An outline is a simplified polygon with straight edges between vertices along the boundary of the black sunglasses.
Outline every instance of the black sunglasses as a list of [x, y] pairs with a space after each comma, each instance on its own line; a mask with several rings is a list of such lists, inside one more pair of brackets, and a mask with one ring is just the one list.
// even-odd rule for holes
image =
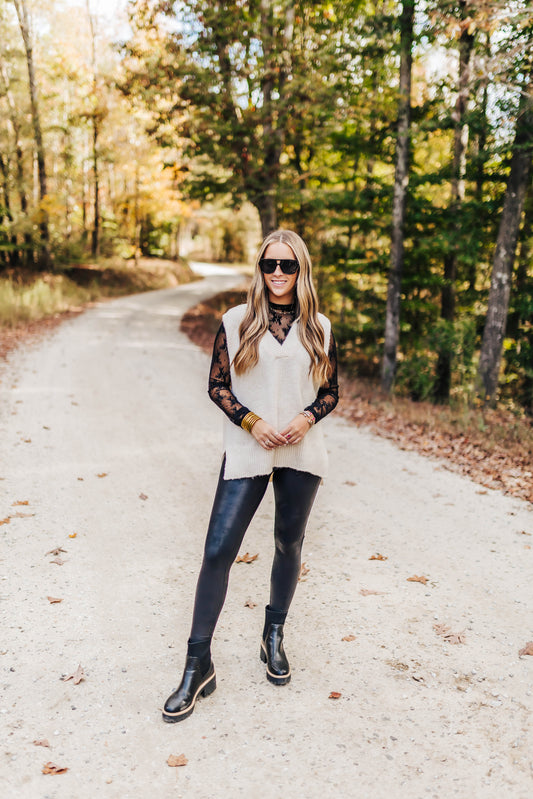
[[297, 260], [293, 259], [282, 259], [264, 258], [259, 261], [259, 266], [263, 273], [267, 274], [271, 274], [275, 272], [277, 264], [279, 264], [281, 269], [284, 274], [289, 275], [295, 274], [299, 268], [299, 264]]

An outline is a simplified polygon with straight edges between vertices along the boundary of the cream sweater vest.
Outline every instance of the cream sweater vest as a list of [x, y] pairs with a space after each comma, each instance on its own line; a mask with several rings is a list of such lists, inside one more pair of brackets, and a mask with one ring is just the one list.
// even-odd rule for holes
[[[259, 359], [257, 365], [242, 375], [237, 375], [231, 366], [232, 392], [240, 402], [273, 426], [277, 431], [281, 431], [290, 421], [316, 398], [319, 386], [314, 384], [309, 374], [309, 355], [300, 341], [298, 333], [298, 323], [296, 319], [282, 345], [268, 330], [259, 343]], [[327, 454], [324, 441], [322, 424], [313, 425], [300, 444], [282, 446], [269, 451], [264, 450], [251, 435], [225, 417], [224, 442], [226, 457], [224, 480], [270, 474], [275, 467], [287, 467], [324, 477], [327, 471]], [[230, 310], [222, 316], [227, 339], [229, 359], [231, 364], [239, 347], [239, 327], [247, 306], [239, 305]], [[324, 330], [326, 353], [329, 349], [330, 331], [330, 321], [320, 313], [318, 318]]]

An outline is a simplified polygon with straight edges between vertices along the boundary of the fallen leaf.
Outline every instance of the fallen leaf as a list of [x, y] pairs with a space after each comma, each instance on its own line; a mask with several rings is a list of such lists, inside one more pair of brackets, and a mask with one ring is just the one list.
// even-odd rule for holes
[[12, 503], [12, 506], [27, 506], [29, 505], [29, 501], [25, 500], [27, 501], [16, 501]]
[[244, 607], [252, 608], [256, 607], [256, 603], [249, 599], [244, 603]]
[[485, 495], [489, 492], [486, 490], [480, 490], [475, 492], [477, 493], [475, 494], [481, 495]]
[[31, 443], [31, 438], [27, 438], [29, 439], [23, 439], [23, 442], [26, 443]]
[[77, 477], [77, 480], [80, 481], [84, 481], [84, 478], [82, 477]]
[[61, 598], [55, 598], [51, 596], [47, 596], [47, 598], [50, 604], [59, 603], [60, 603], [64, 600]]
[[178, 755], [170, 755], [167, 760], [167, 764], [172, 767], [178, 767], [187, 765], [188, 760], [184, 754]]
[[49, 747], [50, 745], [48, 740], [46, 739], [37, 739], [33, 741], [33, 745], [38, 746]]
[[251, 563], [257, 559], [259, 554], [251, 555], [247, 552], [244, 555], [240, 556], [238, 556], [235, 562], [238, 563]]
[[407, 578], [407, 581], [419, 582], [424, 584], [424, 585], [428, 582], [428, 578], [424, 576], [420, 576], [414, 575], [414, 576]]
[[74, 534], [69, 534], [68, 538], [73, 539], [77, 537], [77, 533], [72, 533]]
[[306, 566], [306, 562], [303, 562], [301, 565], [298, 581], [305, 581], [306, 575], [310, 572], [310, 568]]
[[464, 631], [460, 633], [450, 633], [444, 636], [445, 640], [452, 644], [462, 644], [466, 643], [466, 638], [465, 638]]
[[142, 500], [147, 500], [148, 498], [147, 494], [141, 493], [140, 492], [139, 497]]
[[51, 762], [47, 762], [49, 763], [44, 764], [42, 770], [42, 774], [50, 774], [54, 775], [66, 773], [69, 769], [65, 767], [60, 767]]
[[370, 557], [369, 560], [376, 560], [383, 561], [388, 559], [388, 556], [383, 556], [382, 554], [378, 553], [377, 554]]
[[343, 695], [340, 693], [335, 691], [331, 691], [329, 697], [327, 698], [334, 699], [338, 699]]
[[101, 473], [97, 474], [98, 479], [99, 478], [103, 478], [107, 476], [109, 474], [107, 473]]
[[362, 588], [359, 592], [362, 596], [377, 595], [381, 595], [385, 593], [380, 591], [375, 590]]
[[455, 644], [462, 644], [466, 643], [465, 632], [455, 633], [451, 632], [451, 628], [445, 624], [439, 623], [433, 625], [433, 628], [437, 634], [445, 639], [448, 643]]
[[10, 518], [27, 518], [35, 516], [35, 513], [25, 513], [18, 511], [16, 512], [15, 512], [13, 517]]
[[57, 557], [50, 561], [50, 563], [51, 563], [59, 565], [63, 565], [65, 561], [59, 557]]
[[525, 647], [522, 648], [519, 652], [519, 656], [529, 655], [533, 655], [533, 641], [526, 643]]
[[85, 675], [81, 664], [79, 664], [77, 670], [73, 673], [67, 676], [61, 677], [62, 681], [69, 681], [71, 678], [76, 686], [78, 684], [85, 678]]
[[7, 516], [9, 517], [3, 518], [5, 519], [0, 520], [0, 526], [5, 524], [9, 524], [11, 519], [11, 517]]
[[352, 486], [356, 486], [357, 484], [354, 482], [349, 480], [345, 480], [347, 481], [344, 481], [344, 485]]
[[67, 550], [66, 550], [61, 547], [57, 547], [45, 553], [45, 555], [50, 555], [50, 554], [54, 555], [58, 555], [62, 552], [66, 553]]
[[344, 636], [341, 641], [345, 641], [350, 642], [356, 640], [356, 636], [352, 634], [351, 634]]

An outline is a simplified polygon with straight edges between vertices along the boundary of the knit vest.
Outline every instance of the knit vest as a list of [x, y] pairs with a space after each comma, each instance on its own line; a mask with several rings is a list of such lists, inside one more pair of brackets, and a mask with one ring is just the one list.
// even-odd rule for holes
[[[239, 401], [274, 427], [280, 433], [295, 416], [315, 400], [319, 386], [315, 384], [309, 374], [310, 358], [299, 338], [299, 322], [295, 319], [282, 345], [268, 330], [264, 335], [259, 344], [257, 365], [238, 376], [233, 367], [233, 361], [239, 346], [239, 327], [245, 313], [246, 305], [239, 305], [226, 312], [223, 317], [231, 369], [231, 380], [232, 392]], [[224, 480], [270, 474], [274, 468], [286, 467], [324, 477], [327, 472], [327, 454], [321, 424], [313, 425], [299, 444], [279, 446], [269, 451], [262, 448], [250, 433], [237, 426], [226, 417], [224, 421], [224, 442], [226, 458]], [[319, 321], [324, 331], [326, 352], [328, 352], [331, 326], [326, 316], [319, 314]]]

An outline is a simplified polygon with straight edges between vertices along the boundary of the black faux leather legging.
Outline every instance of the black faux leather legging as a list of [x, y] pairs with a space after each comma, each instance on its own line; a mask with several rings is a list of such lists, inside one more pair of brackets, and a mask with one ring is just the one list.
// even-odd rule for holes
[[[212, 636], [225, 600], [230, 568], [236, 558], [245, 533], [265, 493], [270, 475], [228, 480], [223, 480], [223, 462], [215, 497], [205, 544], [204, 555], [197, 585], [190, 640], [206, 639]], [[275, 551], [271, 573], [270, 606], [278, 611], [288, 611], [296, 587], [301, 565], [301, 552], [307, 522], [321, 478], [309, 473], [286, 468], [280, 468], [273, 471], [273, 483], [275, 502]]]

